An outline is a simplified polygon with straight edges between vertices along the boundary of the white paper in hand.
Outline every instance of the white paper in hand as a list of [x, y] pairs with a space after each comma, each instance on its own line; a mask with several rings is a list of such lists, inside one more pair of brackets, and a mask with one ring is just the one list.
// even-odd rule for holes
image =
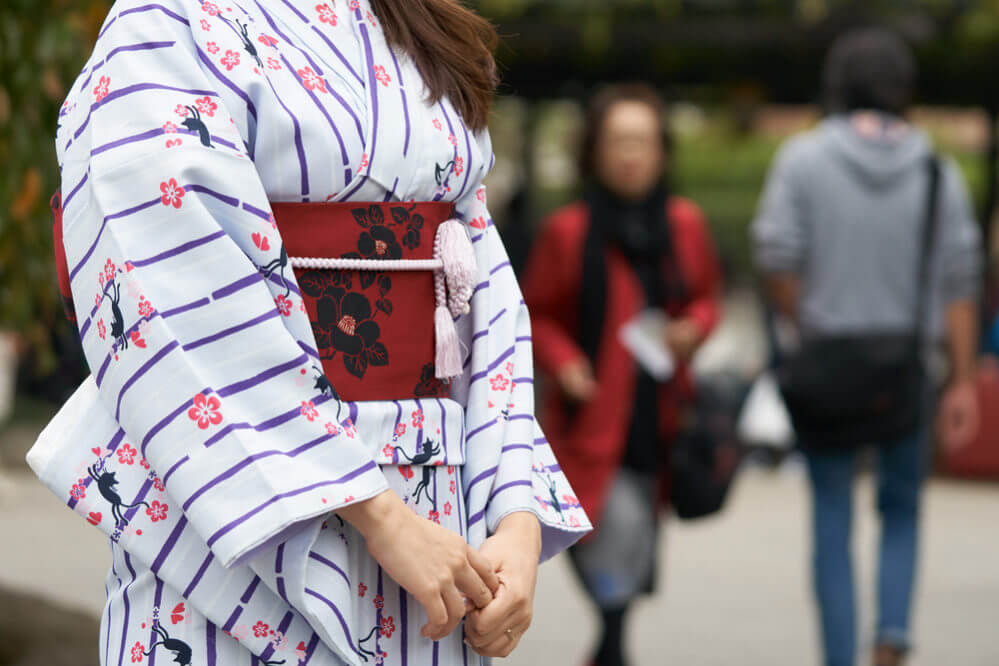
[[644, 370], [659, 382], [665, 382], [672, 378], [675, 371], [675, 359], [665, 340], [668, 318], [662, 310], [650, 308], [641, 312], [619, 330], [620, 341]]

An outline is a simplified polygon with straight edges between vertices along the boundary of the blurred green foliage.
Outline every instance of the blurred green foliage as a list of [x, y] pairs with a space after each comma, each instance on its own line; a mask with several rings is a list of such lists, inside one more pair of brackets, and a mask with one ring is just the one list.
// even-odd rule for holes
[[56, 364], [49, 343], [53, 327], [61, 326], [62, 308], [56, 287], [51, 236], [50, 195], [60, 186], [53, 141], [59, 108], [70, 85], [78, 74], [110, 3], [97, 0], [4, 0], [0, 5], [0, 174], [0, 327], [19, 331], [34, 350], [40, 372]]

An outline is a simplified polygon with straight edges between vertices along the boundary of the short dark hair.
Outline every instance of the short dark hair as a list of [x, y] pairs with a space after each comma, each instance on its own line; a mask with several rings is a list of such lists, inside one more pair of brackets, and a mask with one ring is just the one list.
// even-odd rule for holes
[[660, 123], [663, 146], [665, 154], [671, 153], [672, 142], [666, 116], [668, 108], [665, 102], [652, 86], [645, 83], [634, 82], [609, 85], [599, 90], [590, 101], [587, 107], [582, 132], [579, 159], [579, 171], [584, 180], [595, 179], [597, 154], [597, 144], [608, 114], [616, 103], [626, 101], [642, 103], [653, 109]]
[[846, 112], [856, 110], [875, 110], [902, 116], [912, 103], [918, 72], [917, 64], [913, 52], [900, 35], [890, 29], [878, 27], [867, 27], [852, 30], [837, 39], [829, 50], [824, 67], [824, 100], [828, 110], [834, 112]]

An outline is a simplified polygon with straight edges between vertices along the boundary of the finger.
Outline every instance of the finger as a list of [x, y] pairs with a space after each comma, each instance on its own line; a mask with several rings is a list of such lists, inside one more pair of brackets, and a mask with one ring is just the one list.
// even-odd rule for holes
[[429, 637], [431, 632], [435, 629], [446, 625], [448, 620], [448, 611], [443, 599], [439, 593], [425, 598], [417, 598], [428, 618], [428, 623], [422, 627], [421, 632], [425, 637]]
[[[469, 546], [467, 553], [467, 558], [470, 565], [485, 584], [492, 595], [495, 595], [500, 583], [492, 562], [487, 557], [477, 550]], [[482, 608], [485, 604], [478, 606]]]
[[455, 584], [458, 590], [462, 593], [473, 603], [475, 608], [485, 608], [493, 599], [493, 594], [478, 573], [470, 565], [466, 564], [464, 568], [455, 574]]
[[498, 638], [484, 644], [480, 644], [478, 647], [472, 646], [480, 656], [503, 658], [509, 656], [516, 648], [529, 627], [529, 623], [524, 625], [523, 623], [511, 628], [511, 633], [507, 634], [505, 629]]
[[490, 605], [473, 615], [469, 624], [469, 634], [478, 645], [488, 644], [499, 638], [507, 628], [516, 625], [520, 619], [516, 614], [524, 609], [518, 609], [514, 603], [508, 587], [504, 584], [500, 586], [496, 596]]
[[442, 592], [442, 596], [447, 607], [448, 611], [448, 620], [447, 624], [443, 629], [439, 637], [435, 637], [435, 640], [439, 640], [450, 634], [457, 626], [465, 616], [465, 602], [457, 588], [453, 585], [446, 587]]

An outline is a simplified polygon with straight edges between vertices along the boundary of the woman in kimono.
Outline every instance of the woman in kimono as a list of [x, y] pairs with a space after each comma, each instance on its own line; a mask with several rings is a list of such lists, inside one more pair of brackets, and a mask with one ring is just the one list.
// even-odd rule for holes
[[103, 664], [466, 664], [511, 652], [529, 625], [537, 564], [572, 544], [589, 526], [533, 417], [531, 337], [527, 311], [479, 185], [494, 161], [485, 124], [494, 82], [491, 27], [452, 0], [160, 0], [118, 0], [101, 30], [94, 52], [61, 109], [57, 146], [63, 181], [56, 250], [92, 375], [43, 433], [28, 459], [43, 481], [111, 540], [112, 560], [99, 647]]
[[[693, 396], [687, 363], [719, 319], [720, 270], [703, 215], [694, 202], [669, 195], [664, 182], [669, 152], [664, 105], [652, 89], [638, 84], [609, 87], [592, 101], [583, 132], [581, 170], [587, 184], [584, 199], [552, 214], [535, 243], [524, 280], [524, 294], [533, 316], [536, 360], [554, 380], [546, 399], [546, 428], [581, 503], [590, 518], [600, 518], [596, 533], [570, 551], [585, 589], [600, 611], [604, 631], [592, 663], [601, 666], [626, 664], [623, 644], [625, 615], [638, 594], [652, 590], [657, 537], [658, 505], [669, 498], [669, 444], [677, 428], [680, 406]], [[636, 363], [619, 338], [620, 329], [649, 307], [669, 317], [664, 340], [678, 363], [673, 379], [662, 384]]]

